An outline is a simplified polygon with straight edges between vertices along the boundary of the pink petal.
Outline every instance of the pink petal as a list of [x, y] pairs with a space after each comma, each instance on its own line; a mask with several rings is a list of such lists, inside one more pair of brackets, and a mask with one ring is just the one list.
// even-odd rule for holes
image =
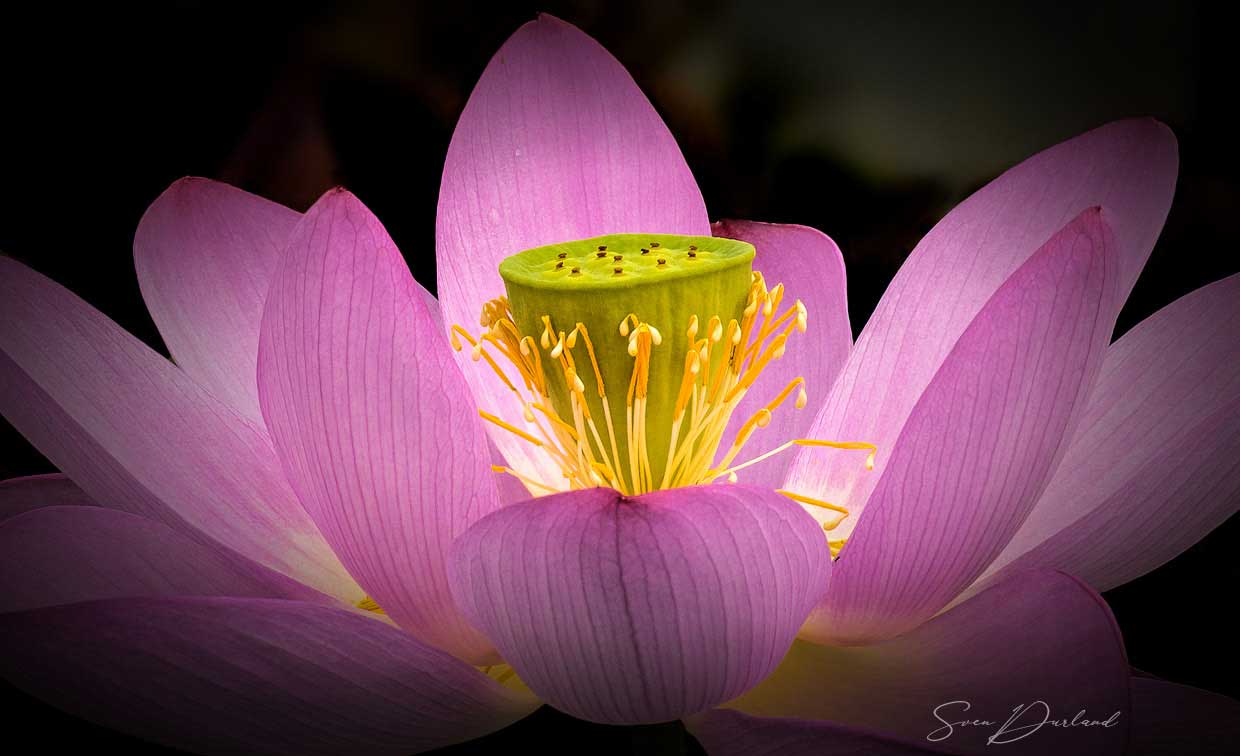
[[1139, 324], [1110, 348], [1080, 428], [1047, 489], [1017, 535], [987, 571], [988, 578], [1002, 571], [1044, 567], [1063, 569], [1106, 591], [1168, 562], [1235, 513], [1240, 505], [1240, 334], [1240, 275], [1235, 275], [1187, 295]]
[[202, 389], [182, 371], [62, 287], [8, 258], [0, 260], [0, 412], [37, 448], [99, 504], [148, 517], [225, 546], [330, 595], [357, 600], [362, 592], [347, 574], [287, 485], [266, 432]]
[[168, 746], [203, 753], [332, 754], [408, 754], [468, 740], [501, 728], [531, 712], [537, 702], [497, 685], [474, 669], [390, 626], [341, 610], [280, 599], [179, 598], [109, 599], [0, 616], [1, 672], [18, 687], [75, 715]]
[[[798, 299], [806, 306], [809, 327], [804, 334], [794, 334], [784, 358], [772, 362], [753, 389], [739, 405], [724, 436], [725, 442], [730, 443], [746, 419], [767, 403], [792, 380], [802, 376], [808, 401], [804, 409], [796, 410], [791, 399], [774, 412], [768, 427], [756, 431], [738, 462], [752, 458], [791, 439], [804, 437], [846, 359], [852, 342], [848, 313], [844, 261], [838, 247], [829, 237], [811, 227], [727, 220], [712, 225], [713, 235], [747, 241], [756, 246], [754, 269], [763, 273], [768, 285], [785, 284], [784, 306]], [[738, 473], [742, 482], [763, 487], [781, 488], [794, 455], [790, 450]]]
[[453, 591], [464, 611], [493, 641], [524, 682], [554, 706], [576, 717], [607, 723], [661, 722], [700, 711], [735, 697], [772, 671], [823, 589], [831, 565], [819, 526], [799, 506], [774, 492], [750, 487], [720, 485], [664, 490], [630, 499], [603, 487], [552, 495], [505, 508], [475, 525], [454, 545], [451, 569]]
[[201, 595], [289, 598], [324, 603], [333, 600], [295, 581], [236, 554], [205, 545], [162, 524], [129, 513], [97, 507], [59, 506], [35, 510], [0, 523], [0, 613], [105, 598], [152, 596]]
[[[1011, 578], [899, 638], [864, 647], [831, 647], [798, 641], [775, 673], [728, 707], [758, 716], [827, 721], [917, 742], [954, 753], [1091, 754], [1122, 753], [1129, 719], [1129, 671], [1120, 634], [1104, 601], [1085, 584], [1061, 573], [1034, 570]], [[986, 746], [986, 741], [1011, 714], [1014, 706], [1044, 701], [1054, 718], [1071, 718], [1083, 709], [1087, 718], [1102, 721], [1119, 711], [1118, 726], [1060, 728], [1047, 726], [1016, 742]], [[952, 704], [938, 711], [948, 722], [974, 718], [996, 722], [993, 726], [954, 727], [949, 736], [933, 742], [925, 738], [944, 724], [935, 717], [935, 707], [957, 701], [969, 702], [970, 708]], [[805, 738], [821, 737], [814, 730], [792, 720], [781, 725]], [[1033, 708], [1013, 726], [1035, 720], [1040, 711]]]
[[929, 748], [930, 743], [896, 738], [878, 733], [829, 722], [757, 717], [726, 709], [714, 709], [686, 720], [687, 728], [709, 756], [918, 756], [948, 752]]
[[832, 587], [808, 623], [804, 635], [816, 641], [851, 644], [870, 642], [908, 631], [945, 606], [984, 570], [1011, 538], [1041, 494], [1079, 418], [1096, 377], [1114, 321], [1116, 259], [1111, 236], [1100, 210], [1085, 212], [1053, 238], [998, 290], [958, 341], [914, 409], [887, 461], [887, 470], [844, 551]]
[[447, 340], [397, 249], [378, 220], [352, 194], [333, 189], [311, 208], [293, 235], [271, 286], [263, 322], [259, 361], [259, 386], [263, 412], [290, 481], [309, 513], [349, 569], [393, 620], [428, 643], [472, 661], [491, 653], [490, 644], [461, 617], [452, 603], [445, 567], [448, 545], [473, 522], [499, 507], [486, 439]]
[[134, 240], [135, 265], [144, 300], [175, 362], [202, 386], [252, 420], [261, 420], [255, 379], [260, 319], [269, 280], [286, 240], [300, 216], [295, 211], [230, 186], [205, 179], [188, 177], [174, 183], [145, 211]]
[[0, 481], [0, 522], [24, 512], [44, 507], [65, 506], [96, 506], [95, 502], [65, 475], [58, 473], [15, 478]]
[[[1059, 229], [1088, 207], [1102, 206], [1115, 233], [1120, 297], [1113, 306], [1117, 311], [1145, 262], [1169, 210], [1178, 164], [1176, 139], [1164, 125], [1149, 119], [1114, 122], [1051, 148], [1010, 169], [948, 214], [918, 245], [887, 290], [849, 356], [849, 360], [808, 434], [814, 438], [864, 440], [877, 444], [881, 452], [875, 474], [867, 474], [855, 464], [855, 453], [805, 449], [794, 460], [786, 487], [861, 511], [885, 468], [883, 451], [891, 449], [918, 399], [962, 333], [995, 291]], [[836, 533], [845, 537], [859, 520], [850, 517]]]
[[1133, 677], [1131, 682], [1132, 714], [1129, 747], [1127, 753], [1133, 756], [1153, 756], [1165, 754], [1218, 754], [1233, 753], [1240, 738], [1240, 703], [1228, 697], [1192, 687], [1150, 678]]
[[[505, 293], [497, 269], [502, 258], [531, 247], [610, 233], [641, 232], [710, 235], [710, 229], [702, 197], [673, 137], [622, 65], [595, 41], [570, 24], [544, 14], [521, 27], [492, 58], [465, 106], [449, 146], [439, 199], [436, 232], [437, 287], [446, 322], [476, 331], [483, 302]], [[520, 406], [489, 370], [469, 362], [466, 354], [461, 364], [478, 404], [517, 423], [523, 423]], [[492, 434], [508, 462], [559, 485], [563, 479], [546, 458], [511, 435], [500, 431]]]

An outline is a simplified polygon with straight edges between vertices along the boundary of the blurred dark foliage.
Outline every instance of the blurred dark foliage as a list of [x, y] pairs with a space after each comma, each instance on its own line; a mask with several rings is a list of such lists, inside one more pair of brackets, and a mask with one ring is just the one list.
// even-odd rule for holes
[[[1102, 2], [1089, 7], [1038, 2], [932, 7], [835, 6], [810, 2], [515, 2], [497, 6], [462, 0], [449, 3], [184, 3], [4, 11], [0, 47], [4, 75], [0, 249], [68, 286], [156, 349], [163, 345], [142, 304], [131, 263], [132, 234], [145, 207], [173, 180], [188, 173], [221, 179], [302, 210], [336, 183], [348, 186], [382, 219], [420, 281], [434, 288], [434, 216], [442, 162], [456, 117], [490, 56], [511, 32], [540, 9], [561, 16], [595, 36], [625, 64], [668, 122], [702, 187], [712, 216], [808, 224], [832, 234], [847, 258], [852, 328], [858, 333], [891, 277], [920, 237], [957, 201], [1027, 154], [1117, 117], [1152, 114], [1170, 124], [1181, 141], [1181, 181], [1166, 229], [1120, 320], [1120, 332], [1196, 287], [1240, 270], [1240, 158], [1232, 110], [1236, 76], [1230, 20], [1219, 5]], [[1234, 519], [1171, 564], [1108, 594], [1135, 666], [1169, 679], [1239, 696], [1233, 614], [1240, 529]], [[450, 751], [477, 754], [496, 748], [624, 753], [648, 751], [651, 734], [579, 723], [546, 708], [505, 732]], [[5, 714], [48, 746], [160, 752], [17, 695]], [[45, 471], [51, 466], [6, 425], [0, 423], [0, 478]]]

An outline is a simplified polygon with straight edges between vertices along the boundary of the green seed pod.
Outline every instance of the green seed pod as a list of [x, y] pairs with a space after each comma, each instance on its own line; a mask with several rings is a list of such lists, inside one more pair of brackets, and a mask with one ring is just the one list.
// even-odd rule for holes
[[[583, 323], [593, 346], [611, 416], [616, 420], [618, 456], [617, 465], [627, 478], [631, 460], [624, 425], [635, 361], [629, 352], [629, 336], [621, 334], [621, 324], [631, 315], [658, 330], [662, 342], [651, 351], [645, 429], [649, 462], [655, 482], [662, 478], [668, 452], [669, 436], [690, 342], [687, 330], [694, 315], [700, 324], [699, 340], [712, 316], [724, 323], [741, 319], [752, 280], [753, 245], [723, 238], [648, 234], [617, 234], [528, 249], [504, 260], [499, 266], [515, 324], [522, 333], [539, 341], [545, 329], [543, 318], [548, 317], [553, 330], [544, 350]], [[572, 351], [590, 414], [597, 419], [605, 416], [594, 369], [583, 349]], [[547, 369], [547, 384], [555, 411], [568, 420], [573, 417], [569, 388], [560, 369]], [[711, 371], [727, 356], [725, 348], [712, 352]], [[592, 447], [610, 457], [611, 448], [601, 450], [591, 438]]]

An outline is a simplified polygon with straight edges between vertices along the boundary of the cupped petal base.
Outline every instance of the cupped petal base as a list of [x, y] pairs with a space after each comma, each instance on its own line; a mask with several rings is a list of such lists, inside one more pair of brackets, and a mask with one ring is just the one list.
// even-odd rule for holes
[[633, 498], [600, 488], [553, 495], [510, 506], [480, 521], [454, 544], [450, 573], [454, 595], [467, 616], [489, 636], [531, 689], [559, 709], [585, 720], [618, 724], [657, 723], [701, 711], [738, 695], [773, 671], [824, 588], [831, 562], [821, 529], [799, 505], [772, 491], [741, 486], [705, 486], [661, 491]]

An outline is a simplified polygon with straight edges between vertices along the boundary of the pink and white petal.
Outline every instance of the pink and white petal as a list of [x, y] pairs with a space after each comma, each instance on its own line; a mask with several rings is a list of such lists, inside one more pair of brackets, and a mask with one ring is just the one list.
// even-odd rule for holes
[[0, 481], [0, 522], [24, 512], [44, 507], [65, 506], [97, 506], [91, 498], [66, 476], [60, 473], [54, 473], [15, 478]]
[[775, 669], [825, 585], [831, 564], [820, 527], [792, 501], [767, 489], [714, 485], [660, 491], [632, 498], [601, 488], [550, 495], [503, 509], [476, 524], [454, 544], [451, 571], [453, 592], [464, 611], [488, 636], [529, 687], [555, 707], [582, 719], [615, 724], [662, 722], [701, 711], [737, 696]]
[[[463, 111], [448, 148], [438, 206], [436, 249], [438, 291], [446, 322], [475, 330], [483, 303], [505, 293], [497, 266], [503, 258], [527, 248], [610, 233], [662, 233], [711, 235], [703, 198], [674, 138], [623, 66], [592, 38], [557, 18], [544, 14], [518, 29], [489, 62]], [[467, 356], [461, 362], [477, 404], [519, 425], [524, 422], [519, 403], [489, 371], [468, 363]], [[558, 468], [510, 434], [497, 431], [492, 434], [509, 463], [558, 487], [562, 480]]]
[[[808, 331], [793, 336], [794, 343], [784, 357], [771, 363], [755, 386], [738, 407], [723, 438], [733, 439], [745, 420], [775, 397], [792, 379], [803, 378], [808, 404], [798, 411], [791, 399], [774, 412], [768, 426], [755, 432], [749, 443], [749, 451], [738, 458], [742, 462], [791, 439], [804, 437], [847, 358], [853, 340], [848, 315], [844, 260], [837, 245], [821, 231], [805, 226], [726, 220], [712, 224], [713, 235], [751, 242], [757, 250], [753, 268], [763, 274], [769, 286], [784, 284], [784, 306], [800, 299], [808, 315]], [[774, 456], [737, 474], [743, 482], [762, 487], [781, 488], [794, 455], [790, 452]]]
[[842, 554], [832, 586], [801, 634], [810, 640], [848, 645], [873, 642], [909, 631], [947, 605], [989, 565], [1016, 532], [1043, 491], [1076, 426], [1097, 375], [1113, 325], [1117, 262], [1111, 235], [1099, 210], [1087, 211], [1063, 229], [1000, 288], [961, 337], [918, 402], [888, 458], [887, 470]]
[[489, 642], [460, 616], [451, 599], [445, 564], [450, 543], [473, 522], [499, 507], [485, 434], [447, 342], [402, 257], [379, 221], [351, 194], [339, 189], [328, 192], [309, 210], [291, 238], [268, 295], [259, 355], [259, 389], [263, 412], [285, 470], [302, 503], [350, 571], [393, 620], [425, 642], [472, 661], [481, 661], [493, 652]]
[[397, 629], [341, 609], [277, 599], [180, 597], [103, 600], [0, 615], [0, 672], [17, 687], [79, 717], [171, 747], [202, 753], [328, 754], [410, 754], [468, 740], [499, 729], [530, 713], [538, 704], [530, 698], [496, 684], [476, 670]]
[[1240, 505], [1240, 328], [1240, 275], [1234, 275], [1188, 294], [1142, 322], [1109, 348], [1081, 425], [1041, 499], [1019, 531], [978, 583], [1002, 572], [1037, 567], [1058, 568], [1083, 578], [1098, 590], [1107, 590], [1140, 576], [1175, 557], [1235, 513]]
[[98, 507], [56, 506], [34, 510], [0, 523], [0, 613], [107, 598], [189, 595], [286, 598], [329, 604], [335, 600], [232, 552], [210, 547], [155, 521], [121, 511]]
[[1165, 754], [1220, 754], [1233, 753], [1240, 738], [1240, 703], [1228, 697], [1193, 687], [1151, 678], [1135, 677], [1131, 680], [1132, 713], [1128, 753], [1132, 756], [1153, 756]]
[[716, 709], [691, 717], [685, 721], [686, 728], [700, 743], [708, 756], [922, 756], [952, 752], [931, 747], [931, 743], [900, 738], [826, 721], [816, 721], [780, 718], [755, 717], [734, 710]]
[[200, 385], [253, 421], [261, 421], [255, 376], [261, 313], [271, 276], [287, 238], [300, 216], [297, 212], [231, 186], [206, 179], [187, 176], [170, 185], [147, 210], [138, 226], [134, 243], [135, 266], [143, 298], [174, 361]]
[[287, 484], [265, 431], [197, 385], [189, 376], [67, 290], [9, 258], [0, 260], [0, 413], [40, 451], [100, 505], [142, 515], [229, 548], [330, 595], [357, 601], [363, 594], [325, 542]]
[[[814, 438], [866, 440], [890, 450], [919, 398], [962, 333], [995, 291], [1060, 228], [1088, 207], [1102, 206], [1114, 231], [1119, 258], [1117, 311], [1148, 257], [1170, 207], [1178, 166], [1176, 139], [1165, 125], [1148, 118], [1111, 123], [1044, 151], [1009, 170], [955, 208], [918, 244], [884, 295], [849, 356], [849, 360], [808, 433]], [[862, 511], [886, 467], [882, 455], [873, 474], [860, 471], [849, 453], [808, 449], [800, 451], [791, 467], [787, 487]], [[837, 533], [846, 537], [859, 520], [850, 517]]]
[[[774, 674], [728, 706], [755, 716], [827, 721], [918, 742], [954, 753], [994, 753], [987, 741], [1013, 713], [1013, 707], [1044, 701], [1052, 719], [1071, 718], [1083, 709], [1082, 719], [1106, 720], [1119, 711], [1118, 725], [1111, 727], [1045, 727], [1020, 740], [1003, 744], [1003, 751], [1019, 754], [1121, 754], [1129, 721], [1129, 671], [1119, 630], [1105, 602], [1087, 585], [1062, 573], [1032, 570], [1010, 578], [899, 638], [863, 647], [821, 646], [798, 640]], [[1008, 726], [1008, 738], [1020, 733], [1014, 728], [1042, 719], [1043, 709], [1036, 705]], [[948, 722], [978, 719], [993, 722], [990, 726], [941, 728]]]

